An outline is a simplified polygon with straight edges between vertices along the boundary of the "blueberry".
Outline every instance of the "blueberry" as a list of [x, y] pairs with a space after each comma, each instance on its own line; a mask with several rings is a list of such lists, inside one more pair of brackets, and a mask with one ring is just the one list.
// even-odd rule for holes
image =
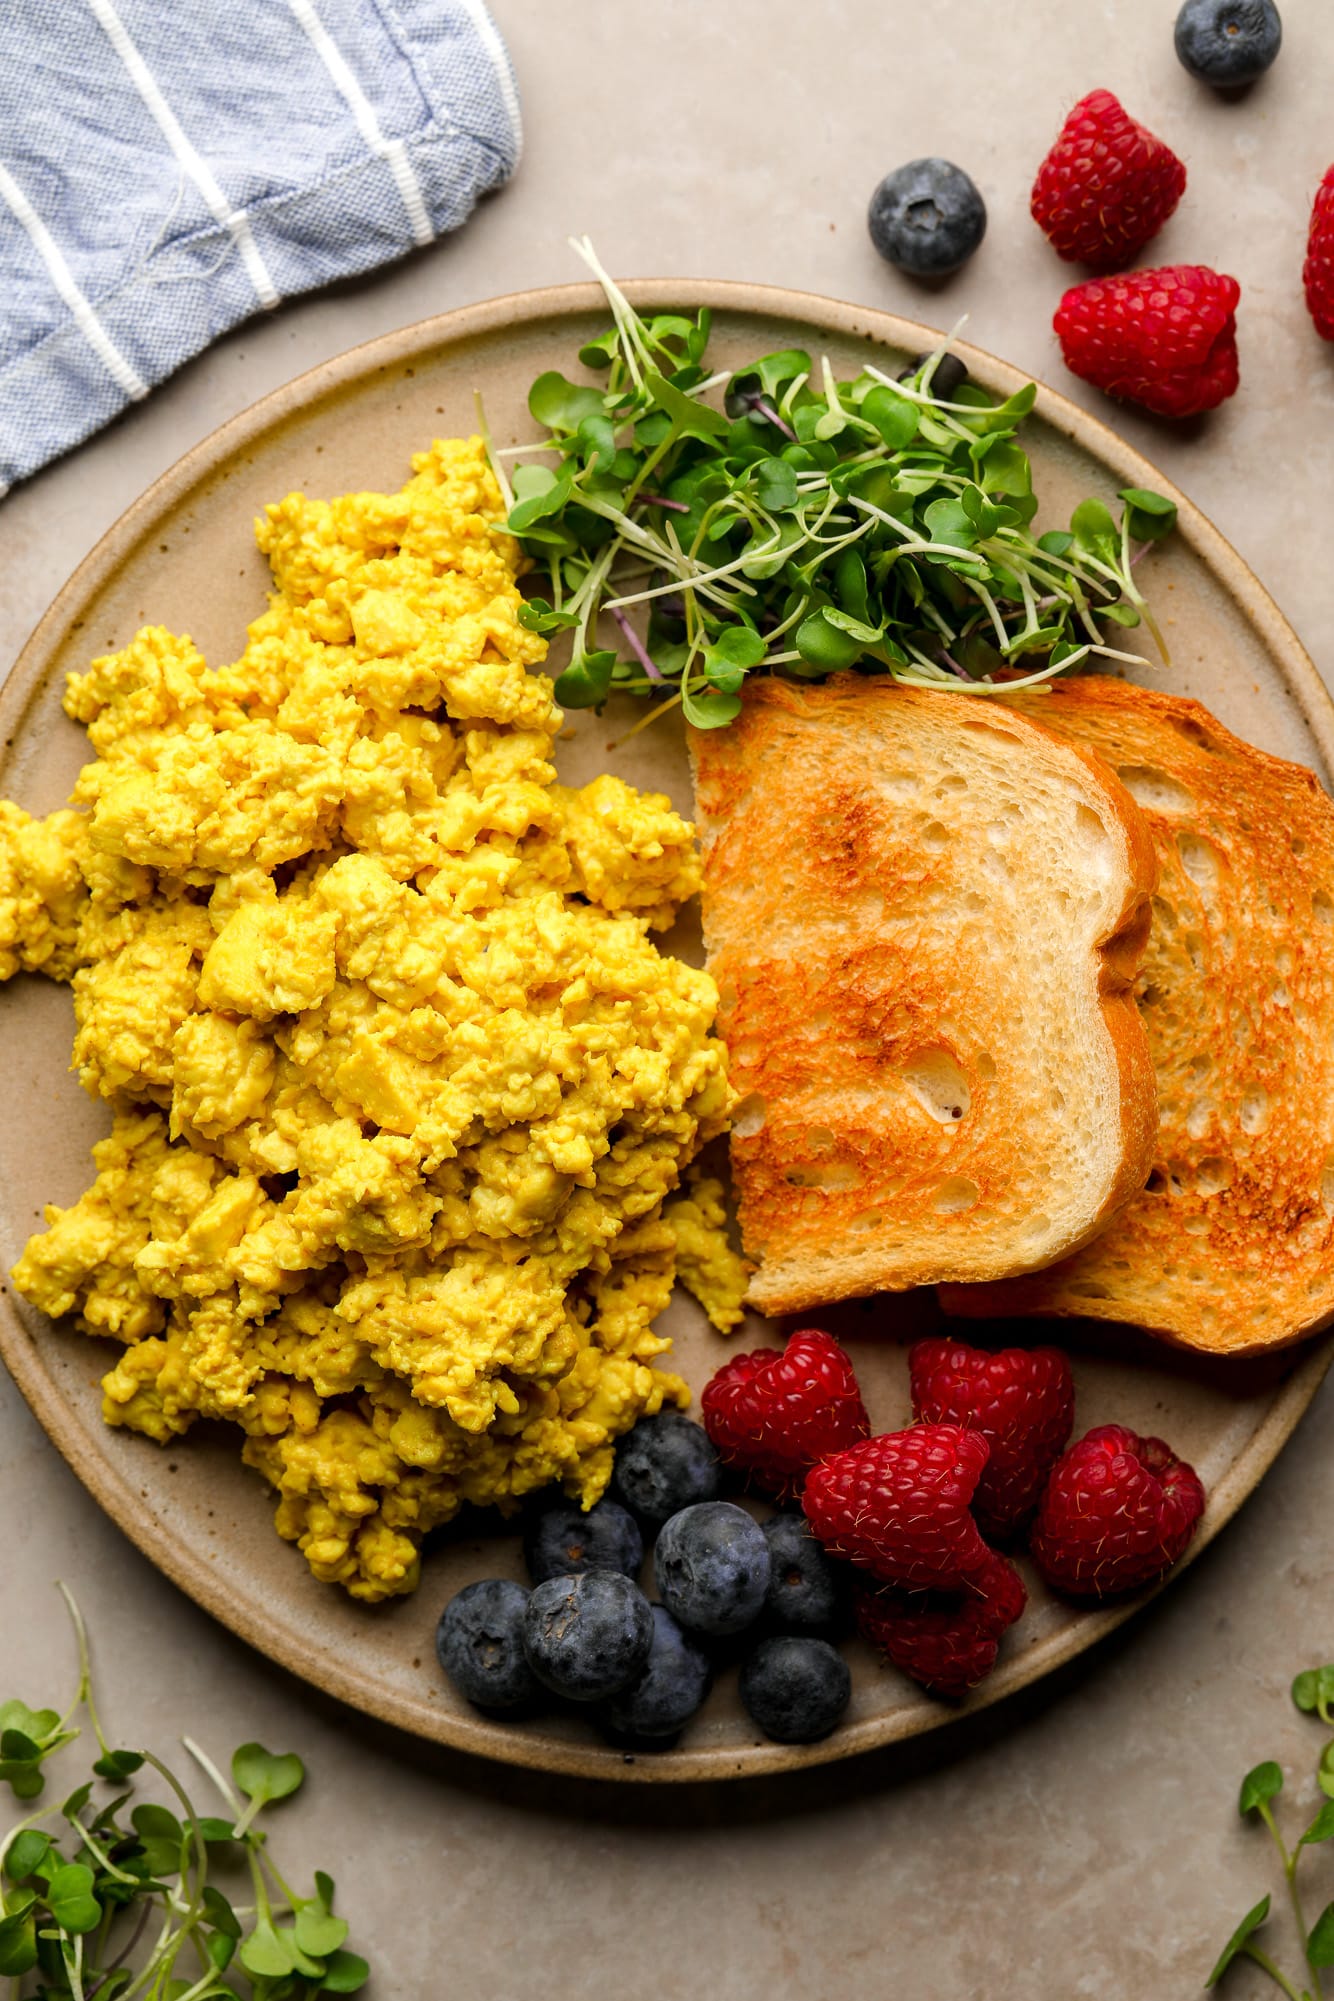
[[576, 1702], [597, 1702], [619, 1692], [637, 1678], [649, 1658], [655, 1628], [648, 1601], [630, 1579], [615, 1571], [591, 1570], [576, 1574], [555, 1577], [536, 1585], [529, 1598], [523, 1626], [523, 1646], [529, 1665], [540, 1681], [559, 1695]]
[[551, 1578], [594, 1570], [609, 1570], [635, 1577], [643, 1561], [643, 1540], [633, 1516], [615, 1502], [603, 1500], [585, 1512], [575, 1502], [561, 1501], [546, 1507], [531, 1517], [524, 1536], [524, 1556], [532, 1581], [537, 1585]]
[[655, 1550], [655, 1572], [659, 1594], [670, 1613], [689, 1631], [718, 1636], [739, 1632], [754, 1621], [763, 1607], [771, 1566], [768, 1544], [758, 1524], [741, 1507], [723, 1500], [695, 1504], [672, 1516], [663, 1526]]
[[538, 1707], [544, 1694], [526, 1659], [521, 1632], [530, 1595], [523, 1585], [507, 1579], [486, 1579], [463, 1587], [448, 1603], [437, 1627], [436, 1648], [441, 1667], [459, 1692], [475, 1706], [501, 1714], [515, 1714]]
[[1192, 76], [1218, 89], [1235, 89], [1253, 82], [1268, 69], [1279, 53], [1282, 36], [1281, 18], [1272, 0], [1184, 0], [1175, 23], [1175, 47], [1178, 58]]
[[833, 1646], [823, 1639], [801, 1636], [778, 1636], [761, 1641], [742, 1666], [739, 1688], [741, 1700], [751, 1718], [767, 1737], [785, 1743], [809, 1743], [827, 1736], [840, 1721], [851, 1695], [851, 1677], [847, 1664]]
[[701, 1426], [677, 1412], [666, 1412], [640, 1421], [618, 1445], [612, 1487], [619, 1500], [650, 1528], [659, 1528], [674, 1514], [691, 1505], [716, 1498], [721, 1483], [718, 1453]]
[[[957, 356], [946, 351], [937, 363], [930, 380], [930, 394], [937, 399], [948, 402], [954, 398], [956, 392], [968, 378], [968, 368]], [[902, 382], [912, 380], [931, 356], [928, 352], [915, 357], [906, 368], [900, 371], [897, 379]]]
[[652, 1743], [672, 1740], [700, 1706], [709, 1688], [710, 1659], [688, 1636], [664, 1606], [655, 1604], [650, 1609], [654, 1624], [653, 1642], [648, 1661], [639, 1678], [611, 1700], [604, 1719], [616, 1738]]
[[763, 1532], [770, 1551], [771, 1571], [764, 1611], [767, 1623], [775, 1630], [786, 1632], [826, 1632], [838, 1625], [848, 1597], [842, 1579], [802, 1514], [779, 1513], [764, 1524]]
[[970, 177], [961, 169], [938, 156], [913, 160], [886, 176], [872, 195], [867, 220], [873, 244], [885, 259], [915, 276], [942, 276], [957, 269], [976, 251], [985, 233], [987, 217], [984, 200]]

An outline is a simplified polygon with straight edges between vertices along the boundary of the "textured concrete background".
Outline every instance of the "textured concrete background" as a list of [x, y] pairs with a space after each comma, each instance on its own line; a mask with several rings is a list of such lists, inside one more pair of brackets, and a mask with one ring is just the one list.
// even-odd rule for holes
[[[697, 1794], [615, 1794], [479, 1765], [402, 1739], [318, 1697], [238, 1644], [165, 1584], [97, 1512], [4, 1382], [0, 1382], [0, 1692], [53, 1700], [72, 1662], [52, 1577], [66, 1578], [88, 1612], [116, 1736], [164, 1743], [188, 1729], [222, 1754], [248, 1736], [303, 1751], [313, 1779], [287, 1816], [283, 1845], [298, 1867], [331, 1868], [384, 2001], [448, 1990], [456, 2001], [541, 1991], [548, 2001], [581, 2001], [596, 1987], [733, 2001], [842, 1997], [1178, 1997], [1194, 1993], [1235, 1920], [1275, 1880], [1265, 1841], [1235, 1818], [1236, 1781], [1260, 1757], [1282, 1758], [1304, 1805], [1319, 1735], [1287, 1702], [1291, 1673], [1334, 1652], [1334, 1464], [1324, 1446], [1328, 1393], [1242, 1516], [1147, 1616], [1053, 1682], [928, 1743], [792, 1783]], [[1328, 678], [1334, 673], [1334, 599], [1328, 590], [1326, 441], [1334, 414], [1334, 354], [1315, 339], [1301, 305], [1299, 274], [1310, 195], [1330, 159], [1334, 36], [1323, 0], [1285, 0], [1285, 49], [1273, 73], [1241, 103], [1222, 103], [1190, 82], [1171, 52], [1172, 0], [1093, 0], [1012, 10], [974, 0], [851, 0], [816, 8], [779, 0], [712, 0], [708, 8], [571, 0], [494, 0], [521, 77], [529, 144], [517, 179], [458, 237], [373, 278], [294, 305], [229, 337], [133, 414], [0, 504], [0, 664], [10, 661], [66, 574], [140, 489], [211, 428], [296, 372], [378, 332], [495, 292], [582, 276], [565, 235], [587, 230], [621, 275], [704, 274], [778, 282], [880, 305], [947, 328], [968, 311], [968, 337], [1107, 414], [1061, 367], [1049, 320], [1066, 275], [1025, 214], [1032, 172], [1070, 102], [1097, 84], [1111, 87], [1188, 160], [1191, 186], [1152, 259], [1215, 263], [1241, 279], [1242, 393], [1206, 422], [1176, 430], [1125, 415], [1119, 427], [1201, 503], [1266, 581]], [[862, 227], [870, 187], [893, 164], [938, 150], [969, 168], [990, 204], [990, 233], [969, 271], [934, 292], [916, 288], [876, 260]], [[1315, 1858], [1310, 1910], [1334, 1893], [1334, 1872]], [[1274, 1990], [1242, 1970], [1227, 1986], [1233, 2001]], [[1278, 1894], [1273, 1950], [1296, 1967]]]

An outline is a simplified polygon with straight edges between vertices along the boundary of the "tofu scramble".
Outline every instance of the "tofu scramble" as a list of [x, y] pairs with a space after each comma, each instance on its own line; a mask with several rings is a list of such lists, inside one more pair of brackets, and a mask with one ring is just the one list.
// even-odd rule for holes
[[590, 1505], [607, 1484], [616, 1436], [689, 1391], [654, 1365], [670, 1344], [651, 1330], [679, 1268], [721, 1329], [739, 1321], [746, 1271], [726, 1240], [720, 1186], [686, 1170], [732, 1108], [712, 981], [651, 942], [699, 883], [692, 828], [667, 803], [605, 774], [578, 791], [559, 784], [549, 755], [562, 718], [539, 666], [546, 647], [519, 622], [516, 548], [480, 441], [436, 441], [399, 494], [283, 499], [256, 524], [276, 587], [238, 662], [213, 671], [188, 639], [152, 626], [69, 682], [65, 703], [94, 749], [67, 808], [40, 821], [0, 803], [0, 978], [29, 969], [72, 984], [78, 1075], [113, 1113], [90, 1189], [29, 1242], [13, 1278], [32, 1305], [124, 1345], [103, 1383], [105, 1418], [165, 1444], [203, 1417], [237, 1424], [245, 1457], [278, 1491], [277, 1530], [299, 1545], [316, 1576], [371, 1601], [414, 1588], [423, 1536], [468, 1502], [506, 1505], [552, 1481]]

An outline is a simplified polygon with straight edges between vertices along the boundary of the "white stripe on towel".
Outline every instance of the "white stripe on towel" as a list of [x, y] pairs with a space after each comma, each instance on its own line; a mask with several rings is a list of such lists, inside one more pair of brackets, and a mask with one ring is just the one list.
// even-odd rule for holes
[[461, 0], [461, 4], [471, 19], [495, 71], [505, 109], [513, 131], [515, 142], [515, 165], [522, 155], [524, 136], [520, 103], [504, 46], [484, 0]]
[[262, 305], [268, 310], [279, 303], [280, 295], [256, 245], [247, 214], [232, 208], [215, 176], [180, 125], [150, 69], [131, 38], [111, 0], [87, 0], [178, 161], [195, 184], [216, 221], [227, 229], [243, 259], [248, 276]]
[[350, 111], [367, 146], [384, 160], [392, 172], [409, 219], [414, 240], [419, 246], [432, 242], [434, 235], [420, 185], [401, 139], [387, 140], [381, 130], [375, 112], [347, 62], [320, 19], [312, 0], [287, 0], [292, 12], [309, 38]]
[[28, 199], [6, 168], [0, 163], [0, 195], [27, 232], [44, 263], [56, 289], [112, 377], [132, 401], [147, 397], [148, 387], [134, 367], [118, 349], [75, 280], [66, 259]]

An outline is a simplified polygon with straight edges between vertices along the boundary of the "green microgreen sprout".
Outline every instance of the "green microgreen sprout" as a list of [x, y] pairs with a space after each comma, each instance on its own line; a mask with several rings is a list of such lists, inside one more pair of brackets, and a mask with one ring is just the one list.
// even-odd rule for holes
[[[1334, 1965], [1334, 1901], [1328, 1902], [1314, 1923], [1308, 1925], [1298, 1880], [1299, 1869], [1308, 1850], [1334, 1839], [1334, 1735], [1324, 1745], [1317, 1765], [1316, 1782], [1326, 1799], [1290, 1850], [1278, 1825], [1275, 1804], [1284, 1789], [1284, 1773], [1276, 1761], [1263, 1761], [1244, 1776], [1237, 1805], [1244, 1820], [1253, 1816], [1265, 1826], [1278, 1855], [1304, 1958], [1303, 1985], [1297, 1986], [1255, 1939], [1270, 1917], [1271, 1899], [1267, 1894], [1245, 1915], [1224, 1947], [1205, 1985], [1216, 1987], [1233, 1963], [1244, 1958], [1259, 1967], [1290, 2001], [1320, 2001], [1324, 1994], [1323, 1971]], [[1292, 1683], [1292, 1699], [1300, 1711], [1315, 1715], [1334, 1733], [1334, 1666], [1325, 1666], [1300, 1673]]]
[[1110, 638], [1142, 623], [1165, 660], [1166, 647], [1133, 571], [1142, 554], [1172, 531], [1176, 504], [1146, 488], [1123, 488], [1119, 521], [1102, 499], [1083, 500], [1065, 528], [1036, 535], [1031, 462], [1016, 437], [1037, 398], [1032, 383], [1000, 401], [965, 378], [948, 399], [932, 387], [947, 343], [896, 377], [868, 363], [854, 379], [837, 379], [827, 356], [786, 348], [720, 374], [708, 372], [709, 312], [638, 315], [585, 238], [572, 243], [601, 285], [613, 323], [579, 349], [579, 362], [601, 380], [579, 383], [550, 370], [533, 382], [527, 406], [544, 437], [497, 452], [479, 406], [481, 434], [534, 582], [519, 615], [530, 631], [568, 638], [569, 658], [555, 685], [563, 706], [600, 709], [614, 691], [653, 701], [647, 720], [679, 706], [697, 728], [724, 727], [739, 714], [745, 678], [763, 672], [814, 682], [848, 669], [923, 688], [997, 696], [1104, 660], [1144, 664]]
[[[329, 1876], [316, 1871], [312, 1895], [301, 1896], [286, 1883], [269, 1853], [267, 1831], [256, 1824], [265, 1808], [296, 1793], [306, 1776], [300, 1758], [249, 1742], [234, 1753], [230, 1783], [198, 1746], [185, 1742], [228, 1806], [228, 1817], [199, 1814], [181, 1780], [152, 1752], [113, 1748], [103, 1733], [94, 1696], [87, 1636], [77, 1607], [62, 1585], [80, 1658], [76, 1697], [63, 1714], [10, 1701], [0, 1705], [0, 1778], [25, 1805], [43, 1796], [49, 1759], [81, 1735], [80, 1715], [92, 1730], [98, 1752], [89, 1777], [56, 1806], [39, 1807], [0, 1836], [0, 1976], [7, 1976], [9, 2001], [242, 2001], [316, 2001], [317, 1996], [355, 1994], [370, 1976], [366, 1961], [345, 1948], [348, 1926], [334, 1911], [335, 1887]], [[254, 1901], [236, 1905], [210, 1875], [214, 1864], [246, 1867]], [[132, 1800], [136, 1776], [156, 1774], [172, 1801]]]

